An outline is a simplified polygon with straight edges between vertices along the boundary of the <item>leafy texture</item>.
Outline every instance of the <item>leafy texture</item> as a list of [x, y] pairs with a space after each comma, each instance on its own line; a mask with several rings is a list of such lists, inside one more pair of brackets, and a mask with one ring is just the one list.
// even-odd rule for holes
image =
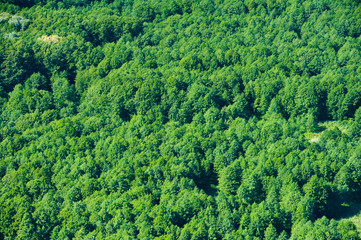
[[222, 1], [204, 0], [151, 0], [111, 1], [69, 0], [57, 1], [23, 0], [19, 1], [0, 1], [0, 28], [3, 33], [0, 52], [0, 239], [359, 239], [361, 191], [361, 47], [361, 1], [269, 0]]

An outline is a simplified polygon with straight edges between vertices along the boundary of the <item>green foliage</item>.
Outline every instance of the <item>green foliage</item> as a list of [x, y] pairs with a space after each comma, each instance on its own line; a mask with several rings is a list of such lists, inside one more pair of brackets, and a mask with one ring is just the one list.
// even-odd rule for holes
[[12, 33], [8, 33], [4, 34], [4, 38], [6, 38], [12, 40], [20, 37], [19, 36], [16, 32], [10, 32]]
[[360, 1], [283, 1], [257, 0], [235, 1], [192, 0], [114, 1], [73, 0], [53, 1], [34, 0], [0, 1], [0, 28], [3, 35], [0, 44], [0, 239], [328, 239], [360, 239], [355, 213], [359, 212], [361, 188], [361, 108], [360, 59], [361, 10]]
[[24, 18], [25, 17], [15, 15], [13, 16], [9, 19], [8, 23], [14, 25], [18, 30], [23, 31], [24, 31], [28, 24], [29, 24], [29, 20]]

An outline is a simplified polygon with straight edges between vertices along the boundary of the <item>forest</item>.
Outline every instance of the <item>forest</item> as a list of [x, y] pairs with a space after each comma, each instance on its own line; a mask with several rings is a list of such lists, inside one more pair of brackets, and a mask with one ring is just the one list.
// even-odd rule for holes
[[197, 240], [236, 240], [361, 239], [361, 0], [0, 0], [0, 239], [31, 240], [47, 239], [110, 240], [116, 239]]

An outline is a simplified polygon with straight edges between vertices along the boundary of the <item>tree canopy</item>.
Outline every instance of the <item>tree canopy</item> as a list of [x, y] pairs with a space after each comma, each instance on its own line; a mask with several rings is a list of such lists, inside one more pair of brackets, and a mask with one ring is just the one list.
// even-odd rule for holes
[[0, 195], [0, 239], [287, 239], [360, 239], [359, 213], [361, 205], [361, 1], [321, 0], [197, 0], [64, 0], [60, 1], [28, 0], [0, 0]]

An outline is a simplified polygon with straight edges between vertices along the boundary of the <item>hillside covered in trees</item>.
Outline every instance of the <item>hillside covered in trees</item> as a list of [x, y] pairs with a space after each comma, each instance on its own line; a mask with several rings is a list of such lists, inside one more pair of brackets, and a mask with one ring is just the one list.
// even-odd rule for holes
[[0, 239], [156, 239], [161, 240], [230, 239], [360, 239], [361, 220], [361, 110], [361, 0], [184, 0], [52, 0], [0, 0]]

